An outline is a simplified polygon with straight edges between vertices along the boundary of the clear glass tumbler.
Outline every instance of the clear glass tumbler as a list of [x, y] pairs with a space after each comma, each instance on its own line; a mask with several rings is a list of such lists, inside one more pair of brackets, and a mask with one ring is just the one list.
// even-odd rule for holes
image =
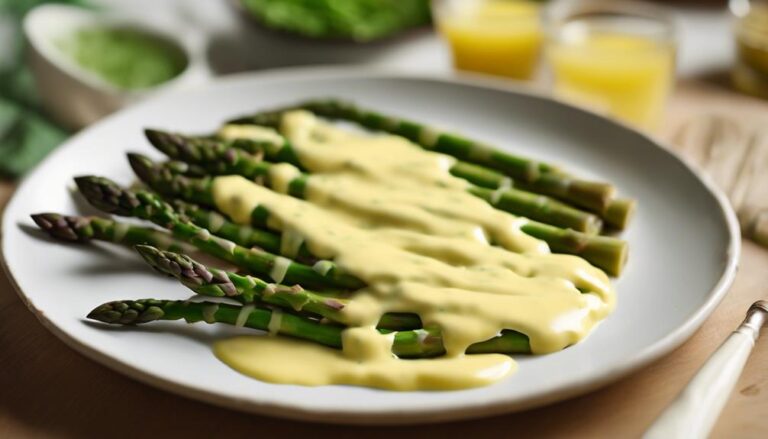
[[458, 70], [470, 71], [524, 80], [532, 79], [538, 66], [543, 38], [540, 16], [541, 2], [526, 0], [432, 0], [433, 13], [438, 29], [450, 48], [455, 66]]
[[546, 57], [552, 76], [554, 92], [560, 98], [622, 120], [641, 129], [654, 130], [662, 119], [667, 98], [674, 84], [676, 43], [673, 22], [666, 10], [655, 5], [640, 2], [619, 0], [570, 0], [553, 2], [547, 9], [544, 17], [547, 34]]

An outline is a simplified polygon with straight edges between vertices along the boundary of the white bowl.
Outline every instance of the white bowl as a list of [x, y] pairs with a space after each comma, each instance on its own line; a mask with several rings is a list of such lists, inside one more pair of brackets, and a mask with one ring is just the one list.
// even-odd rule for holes
[[[79, 129], [109, 114], [150, 94], [166, 89], [202, 83], [210, 78], [210, 72], [197, 42], [190, 38], [185, 38], [157, 26], [152, 26], [132, 19], [111, 14], [72, 6], [51, 4], [38, 6], [26, 15], [23, 26], [29, 47], [27, 60], [36, 83], [44, 107], [57, 122], [70, 129]], [[186, 68], [175, 78], [153, 87], [139, 90], [122, 90], [93, 73], [83, 68], [56, 46], [56, 42], [69, 36], [78, 29], [89, 26], [127, 27], [158, 36], [175, 44], [184, 52], [187, 62]]]

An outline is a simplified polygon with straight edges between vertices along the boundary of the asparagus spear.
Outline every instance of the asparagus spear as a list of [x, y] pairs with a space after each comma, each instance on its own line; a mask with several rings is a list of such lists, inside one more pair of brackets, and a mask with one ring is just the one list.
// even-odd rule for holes
[[131, 246], [143, 244], [179, 252], [187, 251], [189, 247], [182, 241], [178, 241], [168, 232], [146, 227], [142, 227], [123, 223], [119, 223], [112, 220], [99, 217], [89, 217], [67, 216], [54, 213], [41, 213], [30, 215], [35, 223], [43, 230], [55, 238], [73, 242], [86, 242], [92, 240], [104, 241]]
[[[603, 212], [615, 195], [615, 188], [610, 184], [585, 181], [574, 179], [560, 172], [557, 167], [496, 150], [490, 146], [454, 134], [442, 132], [415, 122], [362, 109], [350, 103], [330, 99], [305, 102], [293, 107], [307, 110], [324, 117], [352, 121], [372, 130], [381, 130], [402, 136], [428, 149], [454, 156], [459, 159], [496, 169], [505, 173], [534, 192], [552, 196], [581, 207], [589, 208], [597, 212]], [[259, 124], [277, 126], [280, 119], [278, 115], [288, 109], [281, 109], [259, 115], [243, 117], [229, 122], [236, 124]]]
[[[346, 299], [337, 299], [306, 291], [297, 286], [291, 287], [269, 284], [255, 277], [239, 275], [203, 265], [189, 257], [175, 252], [185, 251], [184, 242], [176, 241], [169, 233], [150, 228], [137, 226], [97, 217], [85, 217], [65, 216], [53, 213], [33, 214], [33, 219], [38, 226], [55, 238], [75, 242], [86, 242], [92, 240], [100, 240], [135, 247], [141, 256], [154, 268], [164, 274], [174, 276], [197, 294], [215, 297], [230, 297], [245, 303], [249, 303], [259, 299], [267, 303], [291, 308], [298, 311], [302, 309], [334, 320], [338, 319], [338, 312], [346, 305]], [[406, 323], [420, 327], [420, 321], [417, 317]], [[160, 246], [174, 250], [165, 252], [153, 246]], [[392, 319], [391, 324], [399, 324], [403, 318]]]
[[272, 276], [278, 283], [299, 284], [318, 289], [338, 288], [345, 289], [358, 289], [366, 285], [355, 277], [347, 274], [331, 263], [327, 263], [328, 270], [323, 273], [309, 266], [286, 259], [260, 249], [249, 249], [238, 245], [230, 241], [211, 234], [208, 230], [182, 220], [172, 207], [150, 192], [126, 190], [106, 178], [89, 176], [85, 176], [74, 179], [81, 192], [92, 205], [108, 213], [124, 216], [132, 216], [148, 220], [168, 229], [177, 238], [191, 244], [202, 251], [235, 264], [256, 274]]
[[[257, 247], [271, 253], [281, 253], [281, 237], [272, 232], [239, 225], [230, 221], [223, 215], [215, 211], [204, 208], [200, 206], [177, 199], [168, 200], [180, 216], [220, 237], [247, 248]], [[303, 243], [299, 248], [295, 258], [299, 261], [307, 263], [314, 263], [318, 260], [307, 249]]]
[[[539, 193], [528, 185], [514, 181], [510, 183], [509, 178], [498, 172], [475, 164], [459, 161], [449, 170], [453, 175], [464, 179], [476, 185], [484, 188], [497, 189], [510, 184], [524, 193]], [[623, 198], [612, 198], [603, 210], [588, 206], [579, 206], [597, 215], [607, 224], [617, 229], [626, 228], [634, 212], [635, 204], [634, 200]], [[568, 195], [555, 184], [551, 185], [551, 193], [560, 190], [562, 195], [554, 197], [567, 200]], [[548, 182], [549, 176], [542, 176], [540, 184], [544, 184]], [[521, 190], [525, 188], [529, 190]]]
[[559, 171], [556, 167], [545, 163], [541, 163], [495, 150], [488, 146], [455, 135], [439, 132], [414, 122], [361, 109], [349, 102], [328, 99], [303, 102], [294, 106], [243, 117], [227, 122], [234, 124], [257, 124], [278, 128], [281, 121], [281, 114], [289, 110], [304, 109], [326, 118], [349, 120], [370, 129], [386, 131], [402, 136], [429, 149], [456, 156], [457, 158], [493, 167], [497, 167], [516, 178], [532, 181], [542, 173]]
[[[218, 212], [175, 198], [170, 198], [168, 201], [183, 220], [187, 220], [198, 226], [203, 228], [220, 237], [231, 241], [241, 246], [251, 248], [255, 247], [273, 253], [281, 253], [281, 236], [266, 230], [262, 230], [236, 224], [230, 221], [223, 215]], [[298, 261], [315, 264], [318, 260], [309, 251], [303, 243], [297, 250], [296, 255], [290, 255]], [[166, 162], [157, 166], [166, 169], [171, 168], [173, 175], [180, 175], [174, 168], [174, 162]]]
[[[208, 302], [194, 302], [170, 300], [144, 299], [109, 302], [99, 306], [88, 314], [88, 318], [110, 324], [131, 325], [147, 323], [160, 320], [185, 320], [189, 323], [203, 322], [210, 323], [221, 323], [242, 326], [265, 331], [269, 329], [274, 311], [257, 306], [250, 310], [241, 306]], [[343, 327], [321, 324], [294, 314], [285, 314], [280, 318], [277, 333], [310, 341], [334, 348], [341, 348], [341, 333]], [[439, 356], [445, 353], [440, 332], [437, 328], [426, 328], [409, 331], [400, 331], [395, 334], [392, 350], [394, 354], [402, 358], [419, 358]], [[474, 344], [468, 348], [467, 353], [483, 353], [494, 352], [508, 354], [530, 353], [530, 346], [527, 336], [515, 331], [507, 330], [498, 336], [486, 341]], [[379, 330], [385, 334], [388, 330]]]
[[242, 138], [231, 140], [227, 140], [209, 137], [195, 137], [153, 129], [145, 129], [145, 135], [151, 144], [171, 157], [190, 157], [196, 162], [203, 161], [209, 155], [216, 157], [224, 151], [231, 149], [243, 150], [255, 156], [262, 156], [270, 161], [290, 163], [299, 168], [304, 169], [294, 149], [289, 141], [282, 137], [280, 143]]
[[552, 252], [578, 255], [597, 267], [603, 269], [608, 275], [619, 276], [625, 266], [629, 251], [626, 241], [606, 236], [588, 235], [571, 230], [558, 228], [545, 224], [528, 221], [520, 229], [527, 234], [547, 242]]
[[[628, 247], [626, 242], [617, 238], [591, 235], [567, 229], [563, 229], [533, 221], [527, 221], [521, 228], [525, 233], [547, 242], [554, 252], [579, 255], [594, 265], [604, 270], [611, 275], [619, 275], [627, 257]], [[191, 196], [197, 199], [207, 198], [212, 200], [210, 177], [203, 181], [165, 172], [144, 156], [134, 154], [129, 157], [132, 166], [141, 179], [151, 187], [167, 196], [178, 197], [185, 199], [190, 195], [188, 188], [195, 187], [196, 191]], [[263, 227], [266, 223], [266, 219], [269, 213], [258, 206], [251, 215], [252, 225], [256, 227]], [[211, 200], [207, 205], [216, 208], [215, 204]], [[210, 192], [202, 195], [198, 190], [204, 190]], [[294, 184], [294, 190], [298, 190], [299, 184]]]
[[[293, 287], [271, 286], [260, 279], [249, 276], [244, 276], [203, 265], [189, 257], [175, 252], [189, 251], [184, 241], [177, 241], [167, 232], [145, 227], [138, 226], [98, 217], [88, 217], [66, 216], [54, 213], [32, 214], [32, 218], [39, 227], [55, 238], [72, 242], [83, 242], [98, 240], [135, 247], [149, 264], [162, 273], [176, 277], [186, 286], [198, 294], [215, 297], [230, 297], [245, 303], [252, 302], [267, 290], [267, 296], [275, 299], [262, 300], [273, 305], [288, 306], [294, 309], [299, 308], [335, 320], [338, 312], [346, 303], [347, 299], [328, 296]], [[398, 313], [384, 314], [378, 327], [392, 330], [413, 329], [421, 326], [421, 322], [417, 315]], [[171, 251], [162, 251], [157, 248], [166, 248]], [[269, 295], [274, 287], [274, 294]]]
[[179, 174], [186, 175], [192, 177], [203, 177], [209, 174], [208, 172], [200, 166], [190, 164], [184, 161], [176, 160], [170, 160], [165, 163], [165, 167], [171, 172], [175, 174]]
[[[481, 182], [486, 187], [470, 186], [467, 191], [481, 198], [497, 208], [514, 214], [561, 227], [571, 228], [586, 233], [599, 233], [603, 222], [595, 215], [574, 208], [551, 198], [509, 187], [509, 179], [493, 171], [486, 171], [479, 167], [470, 168], [469, 164], [459, 165], [452, 172], [468, 177], [470, 183], [473, 179]], [[266, 148], [258, 150], [256, 154], [237, 149], [231, 142], [216, 142], [209, 139], [196, 139], [154, 130], [145, 130], [147, 137], [153, 145], [173, 159], [182, 160], [196, 166], [201, 166], [214, 175], [241, 175], [249, 179], [265, 179], [268, 184], [268, 174], [271, 163], [263, 161], [263, 156], [276, 159], [285, 146], [280, 147], [280, 152]], [[301, 175], [291, 187], [293, 195], [303, 199], [307, 175]], [[299, 159], [291, 152], [292, 159], [287, 162], [296, 165]], [[498, 190], [487, 189], [488, 185]]]
[[[168, 251], [162, 251], [151, 246], [139, 245], [135, 248], [148, 264], [160, 272], [174, 277], [197, 294], [214, 297], [228, 297], [247, 304], [257, 301], [295, 310], [308, 312], [337, 322], [341, 321], [339, 313], [348, 303], [348, 298], [336, 297], [315, 293], [304, 289], [297, 285], [291, 287], [271, 284], [251, 276], [245, 276], [206, 266], [185, 255]], [[403, 329], [413, 329], [421, 327], [421, 321], [418, 316], [411, 314], [385, 314], [378, 323], [379, 328], [396, 330]]]
[[619, 230], [625, 229], [628, 225], [633, 215], [636, 208], [636, 202], [634, 199], [622, 198], [616, 198], [611, 200], [606, 208], [602, 213], [602, 217], [607, 224]]

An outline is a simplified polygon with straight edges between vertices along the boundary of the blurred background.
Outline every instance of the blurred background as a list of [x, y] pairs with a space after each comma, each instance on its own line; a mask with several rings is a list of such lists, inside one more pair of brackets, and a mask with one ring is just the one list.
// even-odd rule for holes
[[750, 0], [641, 2], [614, 0], [539, 1], [527, 0], [255, 0], [0, 0], [0, 175], [8, 179], [21, 176], [71, 134], [115, 110], [166, 89], [195, 86], [223, 74], [302, 65], [342, 64], [445, 74], [457, 72], [491, 75], [524, 83], [562, 99], [615, 118], [650, 133], [659, 133], [668, 113], [668, 99], [680, 80], [695, 79], [730, 91], [768, 97], [768, 43], [768, 10], [762, 2]]

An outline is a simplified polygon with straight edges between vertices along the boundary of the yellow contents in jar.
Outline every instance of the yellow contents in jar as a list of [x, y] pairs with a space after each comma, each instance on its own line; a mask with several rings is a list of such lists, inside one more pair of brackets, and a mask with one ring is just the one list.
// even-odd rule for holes
[[518, 79], [531, 79], [537, 66], [542, 42], [542, 34], [539, 17], [540, 5], [533, 1], [497, 0], [469, 2], [438, 17], [438, 26], [451, 48], [455, 67], [461, 70], [473, 71]]
[[768, 98], [768, 6], [762, 5], [752, 5], [748, 14], [737, 22], [735, 31], [737, 46], [737, 62], [732, 75], [734, 85], [742, 91], [759, 97]]
[[599, 112], [609, 114], [641, 128], [654, 129], [660, 122], [667, 96], [673, 84], [675, 52], [672, 44], [645, 36], [616, 32], [578, 32], [571, 39], [565, 31], [563, 41], [553, 42], [547, 53], [553, 71], [556, 94], [565, 99]]

